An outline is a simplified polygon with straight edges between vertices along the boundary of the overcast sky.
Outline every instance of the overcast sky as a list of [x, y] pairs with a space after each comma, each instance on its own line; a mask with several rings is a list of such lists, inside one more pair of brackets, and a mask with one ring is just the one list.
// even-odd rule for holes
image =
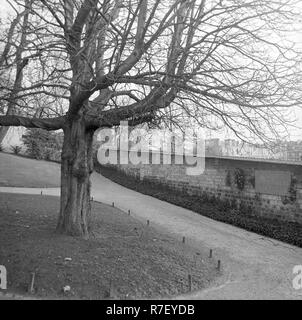
[[[293, 110], [293, 116], [296, 120], [295, 125], [297, 128], [292, 127], [288, 128], [290, 133], [290, 139], [293, 140], [302, 140], [302, 105], [299, 109], [298, 107]], [[223, 130], [220, 132], [206, 131], [207, 138], [218, 138], [222, 139], [233, 138], [235, 137], [230, 133]], [[9, 13], [13, 13], [13, 11], [10, 6], [8, 2], [5, 0], [0, 0], [0, 17], [5, 19]], [[302, 46], [302, 35], [297, 33], [296, 40], [297, 42], [301, 44], [301, 48]]]

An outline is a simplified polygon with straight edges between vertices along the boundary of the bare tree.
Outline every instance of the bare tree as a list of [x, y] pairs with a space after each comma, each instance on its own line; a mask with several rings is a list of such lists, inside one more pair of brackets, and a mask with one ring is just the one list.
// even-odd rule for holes
[[[15, 19], [11, 22], [10, 26], [5, 43], [4, 49], [0, 58], [0, 66], [1, 70], [5, 70], [8, 66], [9, 55], [11, 54], [11, 47], [14, 46], [15, 47], [14, 58], [15, 70], [15, 74], [12, 88], [8, 92], [7, 102], [6, 115], [11, 115], [15, 113], [16, 96], [21, 89], [23, 77], [23, 70], [26, 66], [28, 62], [28, 59], [23, 59], [22, 54], [25, 47], [26, 40], [27, 36], [28, 18], [29, 18], [30, 2], [26, 1], [25, 5], [25, 9], [20, 13], [17, 12]], [[18, 45], [14, 44], [14, 39], [15, 32], [18, 27], [18, 24], [21, 24], [20, 40]], [[0, 127], [0, 143], [2, 142], [9, 128], [10, 127]]]
[[[92, 141], [94, 133], [98, 128], [118, 126], [121, 121], [128, 120], [133, 125], [150, 121], [155, 118], [168, 113], [171, 121], [177, 121], [178, 117], [193, 117], [200, 125], [211, 127], [210, 119], [214, 118], [230, 128], [236, 134], [243, 137], [247, 131], [262, 138], [266, 133], [265, 126], [274, 132], [278, 126], [284, 124], [284, 112], [293, 106], [299, 105], [301, 96], [299, 87], [301, 55], [291, 42], [289, 32], [294, 29], [299, 13], [298, 0], [246, 0], [101, 0], [68, 0], [32, 1], [30, 8], [28, 2], [15, 0], [15, 7], [22, 11], [30, 9], [29, 27], [30, 35], [24, 50], [31, 58], [26, 69], [28, 73], [15, 99], [23, 99], [20, 115], [0, 115], [0, 125], [34, 127], [50, 130], [64, 129], [61, 175], [61, 206], [57, 229], [62, 232], [74, 235], [88, 236], [90, 212], [90, 176], [93, 170], [92, 151]], [[38, 118], [33, 97], [55, 98], [55, 109], [46, 103]], [[29, 70], [36, 70], [33, 75]]]

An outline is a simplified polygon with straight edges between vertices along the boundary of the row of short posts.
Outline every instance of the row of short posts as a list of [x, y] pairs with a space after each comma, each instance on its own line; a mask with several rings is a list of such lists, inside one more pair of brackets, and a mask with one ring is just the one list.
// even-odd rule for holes
[[[192, 290], [192, 275], [190, 274], [188, 274], [188, 287], [190, 293]], [[221, 260], [218, 260], [217, 262], [217, 266], [216, 268], [220, 273], [221, 269]], [[210, 249], [209, 254], [209, 258], [212, 259], [213, 257], [213, 249]], [[184, 245], [186, 241], [186, 239], [183, 235], [182, 242]]]
[[[190, 293], [192, 290], [192, 276], [190, 273], [188, 276], [188, 287]], [[221, 270], [221, 260], [218, 260], [216, 269], [220, 272]], [[209, 258], [212, 259], [213, 257], [213, 249], [210, 249], [209, 254]], [[187, 237], [183, 236], [182, 241], [183, 244], [187, 243], [186, 242], [186, 238]], [[150, 220], [147, 220], [147, 226], [150, 226]], [[131, 211], [129, 208], [128, 213], [129, 217], [131, 215]], [[112, 207], [115, 207], [115, 203], [113, 201], [112, 203]], [[91, 201], [93, 201], [93, 197], [92, 196]], [[42, 192], [41, 190], [41, 194], [42, 196]]]
[[[193, 291], [192, 290], [192, 276], [190, 273], [188, 276], [188, 284], [189, 292]], [[216, 267], [219, 272], [221, 271], [221, 260], [218, 260], [217, 263], [217, 267]], [[210, 249], [209, 253], [209, 257], [210, 259], [213, 258], [213, 249]], [[184, 244], [186, 243], [186, 238], [187, 237], [183, 236], [182, 241], [183, 245]], [[131, 215], [131, 211], [129, 208], [128, 213], [129, 217]], [[147, 220], [147, 226], [151, 225], [150, 224], [150, 220]], [[114, 201], [112, 204], [112, 207], [114, 207]]]

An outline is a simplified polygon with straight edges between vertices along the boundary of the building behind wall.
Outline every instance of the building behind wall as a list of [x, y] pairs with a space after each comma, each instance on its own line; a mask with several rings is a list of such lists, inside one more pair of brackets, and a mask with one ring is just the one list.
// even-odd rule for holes
[[224, 156], [245, 158], [266, 159], [274, 160], [295, 161], [302, 161], [302, 141], [280, 142], [277, 146], [269, 148], [261, 144], [250, 144], [240, 141], [233, 139], [220, 140], [218, 139], [207, 139], [205, 142], [207, 156]]

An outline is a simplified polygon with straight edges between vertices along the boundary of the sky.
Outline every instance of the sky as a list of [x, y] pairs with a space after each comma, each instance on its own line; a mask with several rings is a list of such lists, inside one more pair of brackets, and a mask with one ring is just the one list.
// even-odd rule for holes
[[[288, 129], [290, 136], [288, 140], [302, 140], [302, 104], [301, 107], [298, 107], [292, 110], [293, 112], [293, 119], [295, 119], [294, 126], [296, 127], [289, 127]], [[223, 140], [224, 139], [234, 138], [236, 139], [237, 138], [232, 135], [232, 133], [224, 129], [220, 131], [205, 130], [206, 136], [206, 138], [218, 138]], [[4, 18], [5, 19], [9, 13], [13, 12], [9, 4], [6, 0], [0, 0], [0, 18]], [[295, 39], [300, 45], [302, 47], [302, 35], [297, 33]]]

